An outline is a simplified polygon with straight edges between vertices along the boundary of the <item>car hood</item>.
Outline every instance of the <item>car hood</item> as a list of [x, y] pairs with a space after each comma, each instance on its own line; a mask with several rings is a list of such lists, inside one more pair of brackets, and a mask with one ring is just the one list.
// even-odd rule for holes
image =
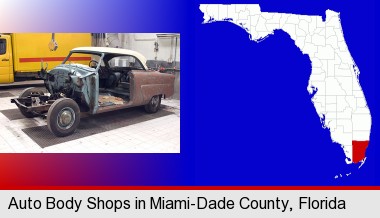
[[97, 70], [86, 65], [80, 64], [62, 64], [55, 67], [55, 68], [50, 71], [49, 70], [49, 74], [58, 74], [61, 72], [66, 72], [72, 75], [73, 75], [77, 76], [81, 78], [94, 74], [96, 71]]

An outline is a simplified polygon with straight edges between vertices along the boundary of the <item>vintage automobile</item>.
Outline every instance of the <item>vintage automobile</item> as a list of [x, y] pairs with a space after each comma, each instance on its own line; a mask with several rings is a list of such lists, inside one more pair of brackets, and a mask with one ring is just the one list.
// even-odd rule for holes
[[[71, 135], [79, 125], [81, 113], [94, 114], [137, 106], [145, 106], [146, 113], [154, 113], [158, 111], [161, 103], [161, 98], [172, 97], [174, 90], [174, 76], [169, 74], [162, 73], [148, 69], [146, 65], [146, 60], [144, 56], [135, 51], [125, 49], [102, 47], [80, 47], [72, 50], [62, 63], [47, 73], [46, 69], [41, 69], [40, 75], [44, 80], [45, 86], [49, 93], [46, 94], [37, 88], [27, 88], [20, 94], [18, 98], [11, 99], [11, 102], [16, 104], [22, 114], [26, 117], [31, 118], [37, 116], [41, 116], [47, 118], [47, 124], [50, 131], [57, 136], [61, 137]], [[77, 53], [87, 55], [92, 58], [88, 65], [78, 64], [70, 62], [70, 56]]]

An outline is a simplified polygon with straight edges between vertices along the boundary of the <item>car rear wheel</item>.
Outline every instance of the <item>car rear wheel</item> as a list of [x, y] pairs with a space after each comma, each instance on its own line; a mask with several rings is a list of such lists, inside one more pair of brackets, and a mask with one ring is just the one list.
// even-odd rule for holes
[[157, 96], [153, 96], [149, 102], [149, 103], [145, 105], [145, 111], [149, 113], [155, 113], [159, 110], [161, 103], [161, 95], [155, 95]]
[[69, 98], [62, 98], [55, 101], [51, 106], [48, 111], [47, 118], [47, 122], [49, 130], [55, 135], [59, 137], [62, 137], [70, 135], [75, 131], [78, 126], [80, 122], [80, 109], [77, 103], [73, 100]]
[[[21, 93], [20, 92], [19, 98], [25, 98], [32, 95], [44, 95], [44, 93], [41, 89], [33, 87], [32, 87], [24, 89]], [[36, 117], [37, 115], [31, 112], [27, 112], [26, 109], [22, 108], [19, 108], [20, 111], [25, 117], [30, 118]]]

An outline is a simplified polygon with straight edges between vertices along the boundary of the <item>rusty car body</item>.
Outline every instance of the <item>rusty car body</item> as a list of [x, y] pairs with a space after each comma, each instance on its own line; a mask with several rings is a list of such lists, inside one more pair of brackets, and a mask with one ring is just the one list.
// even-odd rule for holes
[[[91, 115], [131, 107], [145, 105], [145, 110], [149, 113], [154, 113], [159, 110], [162, 98], [173, 96], [174, 90], [174, 81], [175, 77], [173, 75], [161, 73], [147, 68], [145, 57], [138, 52], [130, 50], [117, 48], [99, 47], [80, 47], [72, 50], [62, 63], [48, 72], [41, 68], [40, 76], [44, 79], [45, 86], [49, 93], [45, 94], [40, 90], [36, 88], [28, 88], [23, 91], [18, 98], [11, 99], [11, 102], [16, 104], [23, 115], [29, 118], [37, 116], [42, 116], [47, 118], [47, 124], [50, 131], [57, 136], [66, 136], [73, 133], [79, 124], [81, 113], [86, 113]], [[70, 63], [70, 57], [74, 54], [83, 54], [91, 56], [92, 58], [88, 66], [82, 64]]]

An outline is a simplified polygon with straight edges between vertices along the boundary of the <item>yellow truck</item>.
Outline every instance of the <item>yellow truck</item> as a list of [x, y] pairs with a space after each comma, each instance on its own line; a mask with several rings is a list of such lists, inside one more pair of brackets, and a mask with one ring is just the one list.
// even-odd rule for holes
[[[62, 63], [62, 62], [72, 49], [76, 47], [91, 46], [91, 33], [19, 33], [1, 34], [0, 32], [0, 84], [12, 83], [19, 80], [24, 80], [38, 78], [38, 73], [41, 69], [41, 62], [43, 62], [45, 67], [49, 70]], [[71, 57], [69, 60], [77, 63], [88, 64], [91, 59], [89, 55], [77, 54]]]

